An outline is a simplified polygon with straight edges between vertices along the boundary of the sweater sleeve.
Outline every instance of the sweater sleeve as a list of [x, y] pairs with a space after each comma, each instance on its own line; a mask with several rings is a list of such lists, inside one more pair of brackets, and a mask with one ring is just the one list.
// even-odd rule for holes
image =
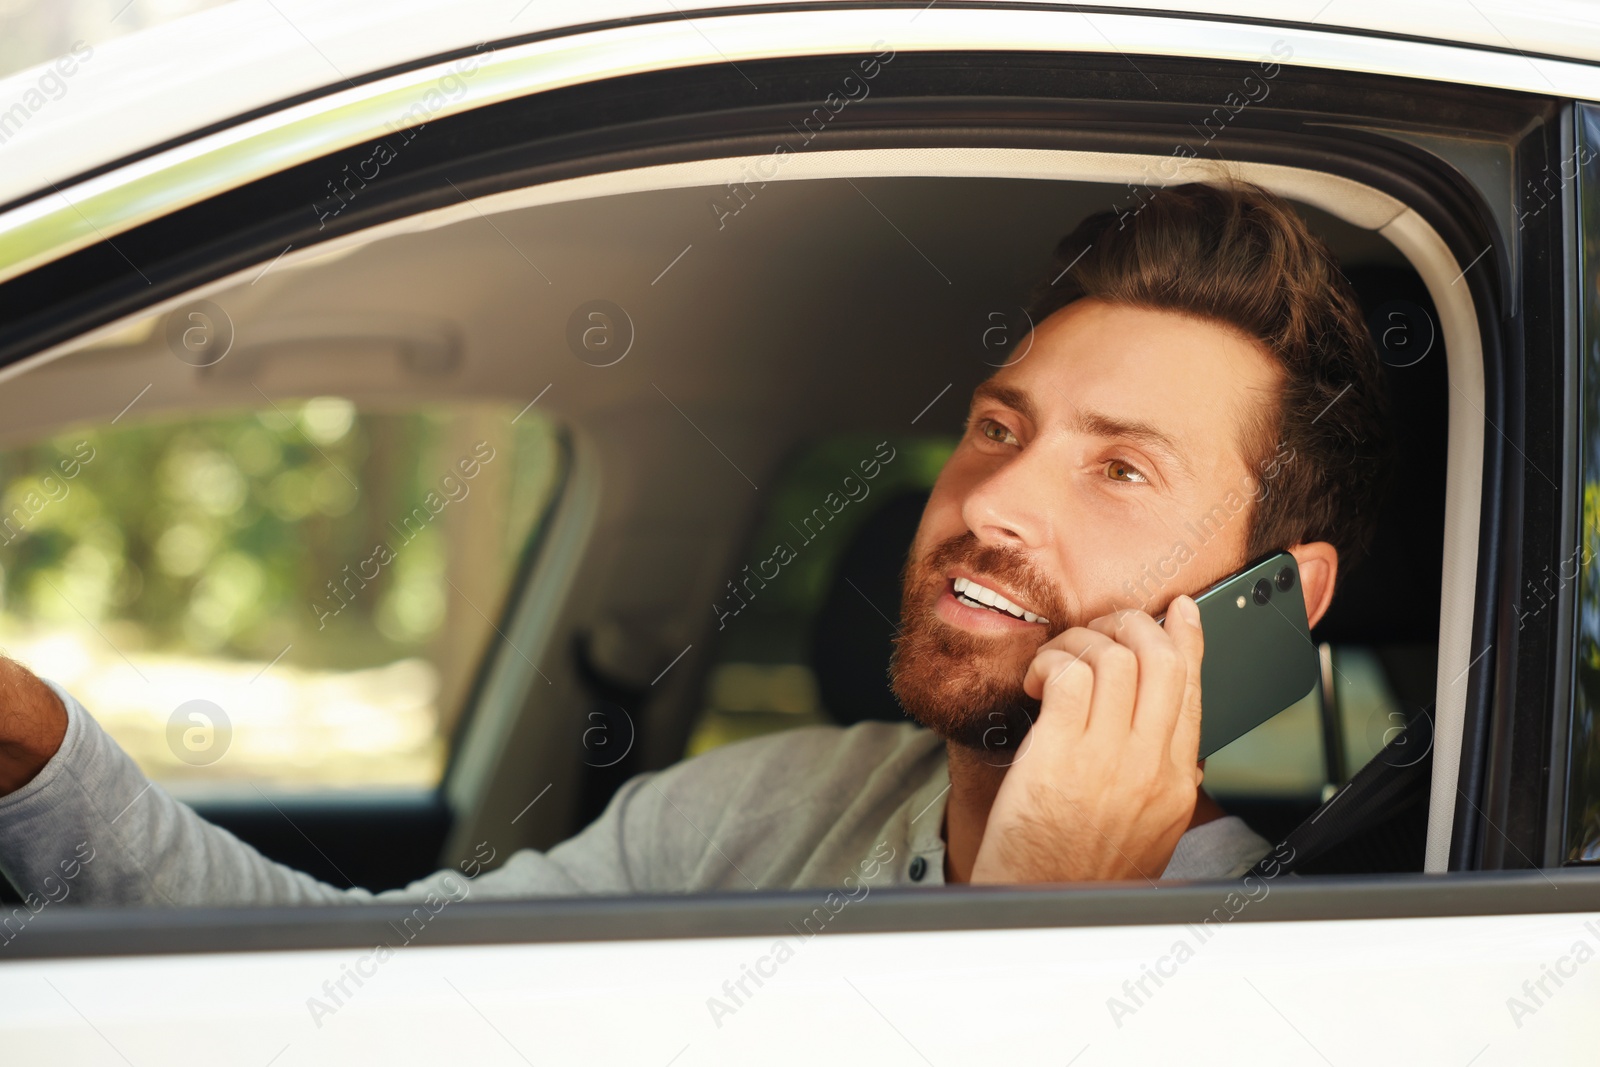
[[227, 831], [208, 822], [150, 780], [76, 700], [60, 686], [48, 682], [67, 708], [68, 724], [61, 747], [31, 782], [0, 799], [0, 869], [25, 897], [94, 905], [258, 906], [424, 900], [430, 895], [460, 900], [628, 891], [632, 888], [620, 832], [629, 801], [638, 794], [638, 779], [621, 789], [596, 823], [548, 854], [526, 849], [513, 853], [501, 867], [473, 878], [447, 868], [403, 887], [375, 894], [364, 888], [341, 889], [269, 859]]

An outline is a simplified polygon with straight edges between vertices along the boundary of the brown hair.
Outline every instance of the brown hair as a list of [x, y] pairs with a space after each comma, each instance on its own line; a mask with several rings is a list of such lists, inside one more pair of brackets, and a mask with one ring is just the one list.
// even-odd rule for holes
[[1355, 294], [1327, 247], [1287, 201], [1251, 183], [1231, 178], [1219, 184], [1192, 183], [1148, 191], [1136, 210], [1103, 210], [1086, 218], [1056, 246], [1056, 265], [1031, 296], [1027, 311], [1035, 325], [1073, 301], [1090, 296], [1116, 304], [1190, 314], [1243, 332], [1266, 349], [1285, 371], [1276, 409], [1265, 409], [1243, 447], [1260, 483], [1250, 520], [1247, 559], [1308, 541], [1329, 541], [1338, 551], [1342, 576], [1369, 548], [1392, 457], [1385, 386], [1381, 365]]

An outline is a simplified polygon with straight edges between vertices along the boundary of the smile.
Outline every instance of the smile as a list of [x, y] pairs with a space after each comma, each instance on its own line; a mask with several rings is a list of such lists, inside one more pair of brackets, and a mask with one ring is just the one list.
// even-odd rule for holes
[[953, 592], [956, 599], [967, 606], [986, 609], [1027, 622], [1048, 625], [1050, 620], [1018, 606], [996, 591], [964, 577], [956, 577], [953, 582]]

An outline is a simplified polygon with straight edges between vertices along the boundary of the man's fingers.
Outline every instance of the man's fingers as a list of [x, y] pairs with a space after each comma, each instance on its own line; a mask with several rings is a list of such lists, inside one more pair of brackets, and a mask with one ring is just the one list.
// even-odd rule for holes
[[1024, 691], [1044, 704], [1054, 718], [1065, 719], [1058, 728], [1069, 729], [1074, 725], [1121, 747], [1134, 737], [1154, 751], [1164, 751], [1192, 766], [1198, 749], [1201, 708], [1200, 675], [1204, 641], [1197, 620], [1199, 611], [1190, 597], [1174, 598], [1164, 626], [1140, 610], [1117, 611], [1063, 632], [1038, 651], [1024, 679]]
[[1181, 704], [1184, 700], [1188, 671], [1188, 659], [1169, 633], [1144, 611], [1124, 611], [1110, 625], [1110, 632], [1119, 643], [1129, 648], [1136, 656], [1138, 665], [1137, 696], [1132, 713], [1131, 727], [1134, 735], [1144, 743], [1165, 750], [1171, 741]]
[[1105, 737], [1108, 743], [1119, 746], [1123, 743], [1130, 728], [1139, 681], [1139, 669], [1136, 655], [1125, 645], [1095, 629], [1082, 627], [1069, 630], [1058, 639], [1062, 651], [1079, 656], [1090, 669], [1093, 683], [1088, 712], [1087, 730]]
[[1118, 711], [1116, 705], [1119, 699], [1130, 709], [1137, 680], [1137, 670], [1130, 653], [1108, 637], [1084, 627], [1072, 627], [1043, 647], [1035, 656], [1024, 679], [1024, 691], [1041, 702], [1041, 723], [1049, 722], [1051, 732], [1066, 731], [1069, 735], [1087, 729], [1098, 717], [1101, 726], [1114, 726], [1120, 717], [1125, 732], [1130, 711]]
[[1188, 595], [1175, 597], [1168, 609], [1163, 625], [1181, 654], [1186, 665], [1186, 680], [1172, 739], [1172, 759], [1192, 768], [1197, 760], [1202, 712], [1201, 669], [1204, 650], [1204, 638], [1199, 619], [1199, 608]]
[[1024, 691], [1041, 702], [1041, 723], [1047, 708], [1050, 716], [1050, 731], [1073, 736], [1081, 732], [1088, 720], [1094, 683], [1093, 670], [1078, 653], [1047, 647], [1036, 654], [1024, 679]]

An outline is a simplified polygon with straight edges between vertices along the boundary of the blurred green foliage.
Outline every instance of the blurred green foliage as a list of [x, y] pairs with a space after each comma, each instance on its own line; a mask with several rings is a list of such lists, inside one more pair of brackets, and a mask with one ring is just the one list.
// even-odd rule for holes
[[[0, 452], [0, 584], [9, 621], [49, 625], [114, 624], [117, 646], [269, 661], [289, 645], [301, 666], [349, 669], [386, 663], [422, 650], [447, 619], [448, 532], [466, 520], [492, 525], [490, 560], [453, 561], [477, 572], [469, 583], [477, 607], [492, 615], [532, 525], [554, 486], [559, 461], [552, 427], [531, 415], [511, 426], [512, 409], [461, 406], [362, 412], [344, 398], [320, 397], [260, 410], [65, 431], [38, 445]], [[412, 511], [479, 439], [501, 450], [475, 482], [498, 487], [490, 500], [463, 498], [450, 522], [433, 522], [405, 546], [391, 524]], [[314, 603], [338, 604], [329, 588], [344, 568], [368, 557], [379, 541], [396, 546], [396, 560], [320, 630]]]

